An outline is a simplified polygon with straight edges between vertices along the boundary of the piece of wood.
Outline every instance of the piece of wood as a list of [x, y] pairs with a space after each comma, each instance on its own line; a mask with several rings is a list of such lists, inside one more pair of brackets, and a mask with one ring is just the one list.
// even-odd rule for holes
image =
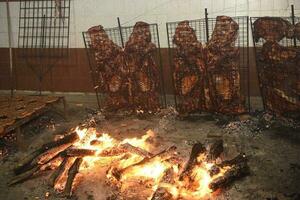
[[147, 157], [149, 158], [154, 155], [145, 150], [141, 148], [130, 145], [132, 144], [126, 143], [125, 144], [121, 144], [119, 148], [120, 148], [134, 154], [142, 156], [143, 157]]
[[206, 159], [207, 161], [211, 161], [215, 160], [220, 156], [224, 149], [223, 146], [223, 140], [217, 140], [213, 142], [208, 144], [206, 148], [207, 150], [207, 154]]
[[141, 166], [151, 162], [158, 158], [162, 161], [160, 162], [162, 162], [172, 157], [173, 153], [174, 155], [176, 148], [177, 150], [176, 146], [172, 146], [162, 151], [157, 154], [150, 157], [147, 157], [142, 160], [139, 162], [129, 166], [125, 168], [120, 170], [116, 170], [113, 174], [117, 180], [120, 180], [123, 173], [127, 173], [125, 172], [137, 166]]
[[83, 160], [82, 158], [77, 158], [71, 167], [68, 172], [68, 177], [64, 191], [64, 195], [69, 196], [67, 197], [71, 197], [72, 195], [72, 188], [73, 182], [76, 176], [79, 171], [80, 166]]
[[104, 157], [108, 157], [117, 156], [126, 153], [130, 153], [142, 156], [143, 157], [151, 157], [152, 155], [152, 154], [143, 149], [142, 149], [138, 147], [132, 146], [131, 144], [127, 143], [123, 144], [122, 144], [116, 147], [113, 147], [102, 151], [99, 155], [99, 156]]
[[235, 165], [241, 163], [247, 162], [248, 161], [247, 157], [243, 154], [240, 154], [238, 155], [232, 159], [230, 160], [226, 160], [216, 166], [222, 167]]
[[8, 184], [10, 186], [11, 186], [18, 183], [23, 182], [31, 178], [32, 178], [32, 176], [38, 172], [40, 168], [40, 166], [37, 166], [33, 167], [33, 168], [29, 170], [24, 173], [14, 177]]
[[206, 152], [206, 150], [204, 146], [200, 143], [196, 143], [193, 147], [191, 152], [190, 155], [189, 159], [184, 168], [184, 169], [180, 175], [179, 180], [183, 180], [184, 177], [188, 175], [197, 163], [197, 158], [202, 154]]
[[61, 139], [56, 141], [55, 141], [42, 145], [42, 147], [38, 149], [33, 152], [23, 160], [19, 163], [17, 165], [14, 170], [15, 174], [17, 175], [22, 173], [33, 168], [38, 163], [38, 159], [35, 158], [39, 157], [39, 155], [43, 154], [47, 151], [53, 148], [63, 146], [61, 145], [73, 144], [80, 139], [77, 133], [76, 132], [72, 132], [72, 133], [67, 135]]
[[62, 153], [69, 157], [80, 157], [91, 156], [95, 156], [96, 150], [86, 149], [79, 149], [71, 148], [67, 149], [65, 152]]
[[69, 144], [64, 144], [57, 147], [55, 147], [51, 149], [50, 149], [44, 153], [43, 153], [34, 159], [31, 164], [34, 165], [38, 164], [41, 165], [48, 163], [52, 158], [56, 156], [60, 153], [67, 149], [68, 147], [72, 146], [72, 143], [67, 143]]
[[65, 170], [67, 166], [68, 162], [71, 162], [69, 161], [73, 158], [68, 157], [65, 157], [63, 161], [60, 165], [52, 174], [49, 179], [49, 185], [53, 187], [54, 187], [56, 183]]
[[226, 171], [223, 176], [221, 176], [213, 180], [212, 181], [209, 185], [209, 187], [212, 191], [216, 191], [216, 190], [221, 188], [228, 187], [233, 181], [237, 179], [245, 176], [249, 174], [249, 168], [246, 162], [242, 162], [242, 163], [235, 165], [231, 166], [231, 168]]

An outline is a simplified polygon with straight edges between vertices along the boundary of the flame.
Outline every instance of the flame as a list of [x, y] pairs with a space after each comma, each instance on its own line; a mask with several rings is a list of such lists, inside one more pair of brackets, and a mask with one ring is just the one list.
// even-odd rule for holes
[[[77, 128], [75, 130], [79, 137], [79, 141], [72, 145], [76, 148], [88, 149], [96, 151], [96, 155], [83, 158], [83, 163], [80, 168], [80, 172], [84, 173], [96, 168], [97, 167], [109, 166], [112, 168], [121, 169], [125, 169], [124, 173], [122, 173], [121, 180], [122, 184], [126, 184], [126, 180], [133, 178], [150, 179], [154, 181], [152, 187], [153, 193], [160, 187], [164, 188], [175, 198], [197, 199], [206, 197], [211, 195], [212, 191], [209, 187], [209, 185], [214, 179], [224, 175], [225, 172], [231, 168], [229, 167], [225, 167], [221, 168], [219, 173], [211, 177], [209, 171], [215, 164], [206, 161], [205, 155], [201, 154], [197, 159], [197, 165], [192, 169], [190, 178], [184, 178], [183, 180], [179, 180], [180, 170], [178, 166], [171, 163], [172, 162], [165, 161], [158, 157], [149, 162], [140, 165], [132, 166], [145, 158], [141, 156], [131, 153], [122, 153], [124, 154], [108, 157], [100, 157], [102, 151], [116, 147], [120, 145], [128, 143], [133, 146], [134, 146], [150, 152], [151, 146], [147, 141], [154, 136], [154, 132], [150, 130], [140, 138], [129, 138], [119, 141], [113, 138], [108, 133], [103, 133], [99, 134], [94, 128], [81, 129]], [[172, 168], [176, 178], [173, 183], [165, 183], [161, 182], [167, 170]], [[65, 186], [61, 185], [63, 181], [58, 181], [55, 188], [60, 190]], [[112, 177], [112, 170], [108, 170], [107, 177]]]

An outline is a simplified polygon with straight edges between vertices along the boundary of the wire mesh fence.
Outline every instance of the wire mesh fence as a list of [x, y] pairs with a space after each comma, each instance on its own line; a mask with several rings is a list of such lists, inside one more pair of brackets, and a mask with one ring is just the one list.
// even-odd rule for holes
[[[88, 58], [93, 82], [98, 102], [99, 108], [104, 108], [107, 100], [108, 100], [106, 92], [99, 87], [99, 85], [101, 82], [101, 70], [98, 70], [101, 64], [97, 63], [95, 56], [97, 53], [92, 44], [90, 32], [83, 32], [83, 37]], [[164, 82], [163, 78], [162, 65], [159, 35], [158, 28], [158, 24], [149, 24], [149, 28], [151, 36], [151, 43], [155, 44], [154, 59], [155, 64], [157, 67], [159, 72], [158, 85], [159, 101], [160, 107], [166, 107], [166, 98], [164, 88]], [[128, 26], [124, 27], [108, 28], [104, 29], [110, 40], [119, 47], [125, 47], [122, 52], [126, 58], [126, 53], [125, 51], [127, 43], [130, 39], [131, 35], [132, 35], [134, 30], [134, 26]], [[126, 107], [124, 105], [123, 109], [135, 109], [138, 107], [133, 104], [138, 104], [134, 100], [131, 105], [127, 104]], [[146, 70], [147, 77], [151, 77], [150, 75], [152, 72]], [[133, 77], [135, 72], [131, 72], [128, 77]], [[151, 104], [151, 101], [145, 101], [145, 104]], [[123, 65], [128, 65], [125, 60]], [[151, 99], [150, 95], [147, 99]], [[117, 73], [122, 73], [121, 71]], [[138, 67], [141, 68], [142, 66]], [[134, 79], [130, 78], [128, 79]]]
[[[182, 95], [177, 89], [179, 84], [184, 84], [184, 78], [177, 83], [173, 79], [174, 91], [174, 96], [177, 110], [184, 112], [186, 111], [191, 112], [209, 111], [233, 114], [249, 111], [250, 107], [249, 80], [249, 16], [231, 17], [233, 21], [229, 23], [235, 23], [238, 25], [237, 36], [231, 49], [233, 52], [236, 47], [238, 52], [232, 59], [237, 60], [237, 65], [234, 70], [232, 67], [226, 68], [221, 66], [209, 75], [202, 70], [197, 72], [197, 76], [203, 76], [203, 79], [211, 79], [209, 80], [205, 80], [212, 83], [206, 83], [212, 85], [211, 89], [206, 89], [202, 86], [205, 82], [205, 81], [196, 87], [200, 87], [203, 92], [200, 91], [200, 95], [191, 98], [199, 105], [189, 109], [183, 107], [187, 107], [189, 103], [184, 104], [187, 95]], [[209, 52], [209, 44], [212, 43], [212, 38], [217, 35], [216, 30], [217, 18], [205, 18], [207, 19], [189, 20], [188, 23], [193, 33], [196, 37], [198, 42], [202, 43], [203, 49], [203, 61], [207, 66], [208, 60], [207, 55]], [[170, 64], [172, 67], [172, 77], [174, 77], [175, 69], [174, 56], [178, 47], [174, 42], [174, 38], [176, 33], [176, 29], [181, 22], [171, 22], [167, 23], [167, 29]], [[231, 84], [222, 76], [235, 76], [236, 78], [233, 84], [238, 88], [237, 95], [233, 95], [232, 98], [227, 98], [224, 95], [228, 89], [226, 85]], [[207, 104], [209, 97], [213, 102], [212, 98], [215, 98], [219, 99], [212, 108], [208, 108], [203, 104]], [[236, 98], [239, 98], [241, 106], [231, 106], [236, 103]], [[206, 94], [208, 90], [212, 93], [215, 93], [213, 97]], [[190, 63], [186, 63], [187, 69], [192, 67]], [[229, 24], [225, 24], [224, 28]], [[204, 99], [202, 101], [197, 98]]]
[[253, 42], [255, 49], [255, 57], [260, 89], [261, 94], [263, 101], [264, 109], [282, 115], [288, 115], [292, 113], [299, 113], [300, 109], [299, 95], [300, 93], [299, 83], [300, 71], [299, 66], [300, 58], [299, 53], [300, 41], [297, 37], [299, 30], [295, 29], [296, 24], [300, 25], [300, 17], [251, 17], [251, 25], [253, 38]]

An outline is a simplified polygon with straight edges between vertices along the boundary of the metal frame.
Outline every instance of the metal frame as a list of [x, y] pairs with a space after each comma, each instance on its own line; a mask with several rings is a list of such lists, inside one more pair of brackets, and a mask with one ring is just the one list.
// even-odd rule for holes
[[33, 0], [20, 0], [19, 21], [18, 46], [21, 50], [21, 56], [26, 62], [27, 66], [29, 66], [36, 75], [39, 80], [39, 91], [41, 95], [41, 85], [44, 77], [60, 59], [68, 56], [70, 25], [70, 4], [71, 0], [60, 0], [60, 5], [56, 4], [57, 0], [41, 0], [37, 1]]
[[[238, 16], [231, 18], [236, 21], [239, 25], [239, 36], [236, 42], [236, 47], [240, 47], [240, 60], [239, 71], [241, 76], [240, 81], [241, 79], [241, 93], [245, 98], [246, 102], [245, 103], [245, 107], [248, 112], [250, 111], [250, 91], [249, 78], [250, 74], [249, 69], [250, 62], [249, 57], [249, 16]], [[189, 20], [189, 24], [195, 31], [198, 41], [205, 45], [208, 42], [212, 35], [216, 21], [216, 18], [208, 18], [208, 13], [206, 8], [205, 13], [206, 18], [203, 19]], [[173, 54], [173, 50], [176, 45], [172, 41], [177, 26], [180, 21], [175, 22], [169, 22], [166, 24], [168, 41], [169, 53], [169, 61], [171, 68], [172, 78], [174, 73]], [[176, 109], [178, 109], [179, 100], [175, 92], [175, 84], [173, 78], [174, 97]], [[198, 111], [201, 112], [201, 110]]]
[[[261, 54], [262, 47], [265, 41], [264, 39], [260, 38], [258, 42], [255, 42], [254, 37], [252, 38], [253, 42], [255, 58], [257, 71], [257, 77], [259, 81], [259, 86], [261, 97], [262, 97], [263, 107], [264, 110], [268, 110], [266, 102], [266, 98], [267, 98], [264, 93], [264, 89], [265, 89], [264, 85], [262, 83], [261, 75], [263, 72], [263, 70], [260, 63], [259, 58]], [[300, 48], [300, 41], [298, 40], [294, 37], [290, 39], [285, 37], [280, 41], [278, 42], [281, 46], [286, 47], [296, 48]], [[293, 4], [292, 7], [292, 16], [290, 17], [283, 17], [277, 16], [275, 17], [281, 18], [288, 21], [293, 25], [297, 24], [296, 23], [300, 22], [300, 17], [295, 17], [294, 15], [293, 8]], [[261, 17], [250, 17], [251, 28], [252, 34], [254, 30], [254, 22]], [[285, 71], [288, 72], [288, 70]]]
[[[156, 45], [157, 49], [155, 57], [161, 76], [160, 77], [160, 87], [159, 85], [160, 93], [160, 101], [161, 107], [165, 107], [166, 105], [166, 99], [164, 83], [163, 74], [162, 60], [160, 42], [159, 33], [157, 24], [149, 24], [152, 37], [152, 42]], [[96, 78], [98, 77], [97, 72], [95, 61], [93, 49], [90, 48], [90, 41], [91, 43], [89, 36], [87, 32], [82, 32], [84, 42], [89, 63], [91, 75], [96, 95], [99, 108], [103, 108], [102, 103], [104, 95], [100, 91], [97, 86], [98, 79]], [[105, 30], [111, 40], [116, 44], [121, 47], [124, 47], [126, 42], [127, 42], [133, 30], [134, 26], [125, 26], [121, 27], [119, 19], [118, 18], [119, 26], [120, 27], [110, 28], [106, 28]]]

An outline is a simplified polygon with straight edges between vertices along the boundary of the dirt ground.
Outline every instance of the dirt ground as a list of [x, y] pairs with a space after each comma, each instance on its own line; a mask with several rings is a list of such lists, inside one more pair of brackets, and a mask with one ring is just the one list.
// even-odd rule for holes
[[[178, 147], [178, 151], [183, 155], [188, 155], [193, 143], [197, 141], [203, 141], [217, 138], [224, 139], [225, 155], [229, 157], [242, 152], [249, 156], [249, 164], [251, 171], [250, 175], [235, 182], [219, 194], [215, 199], [246, 200], [250, 199], [257, 200], [300, 200], [300, 133], [299, 129], [278, 128], [272, 128], [257, 130], [257, 127], [252, 128], [246, 127], [235, 127], [241, 121], [237, 121], [229, 125], [212, 116], [205, 116], [184, 120], [176, 118], [169, 109], [159, 115], [146, 117], [127, 117], [121, 116], [104, 119], [99, 116], [97, 128], [100, 131], [110, 133], [113, 137], [120, 138], [139, 136], [144, 135], [149, 128], [155, 132], [157, 140], [154, 153], [174, 144]], [[57, 135], [72, 127], [76, 126], [95, 110], [88, 108], [88, 105], [77, 104], [69, 105], [67, 120], [53, 112], [48, 112], [42, 117], [27, 125], [23, 128], [24, 136], [24, 146], [18, 149], [10, 148], [8, 155], [1, 158], [0, 163], [0, 199], [9, 200], [58, 199], [65, 199], [56, 194], [47, 184], [50, 172], [46, 172], [39, 176], [20, 184], [8, 188], [7, 183], [13, 176], [12, 170], [20, 158], [27, 154], [42, 144], [48, 142]], [[105, 168], [79, 174], [80, 182], [77, 186], [75, 193], [72, 199], [87, 200], [105, 200], [107, 196], [107, 189], [103, 179], [105, 172]], [[247, 120], [252, 117], [244, 116], [240, 120]]]

